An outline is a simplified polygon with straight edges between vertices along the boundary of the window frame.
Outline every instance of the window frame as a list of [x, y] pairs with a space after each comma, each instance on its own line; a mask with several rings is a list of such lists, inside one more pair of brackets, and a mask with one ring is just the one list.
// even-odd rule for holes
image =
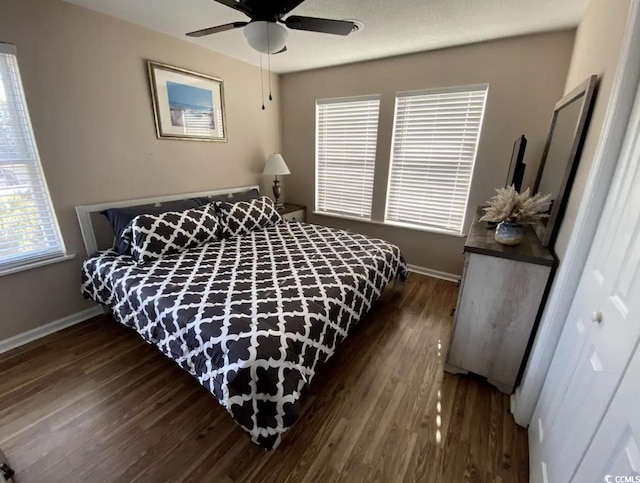
[[[367, 222], [372, 222], [372, 215], [375, 193], [375, 174], [378, 151], [377, 151], [380, 132], [380, 117], [382, 101], [382, 96], [378, 94], [365, 95], [331, 98], [324, 98], [315, 100], [315, 130], [314, 149], [315, 153], [314, 162], [314, 208], [313, 213], [318, 215]], [[368, 217], [362, 217], [355, 215], [321, 210], [318, 205], [319, 195], [318, 197], [319, 175], [319, 139], [320, 135], [319, 110], [320, 105], [358, 102], [360, 101], [364, 102], [371, 101], [378, 101], [377, 116], [375, 135], [375, 152], [373, 158], [373, 167], [371, 195]]]
[[11, 257], [0, 258], [0, 276], [6, 275], [38, 267], [72, 259], [76, 255], [67, 253], [66, 245], [61, 231], [57, 214], [51, 198], [48, 185], [42, 164], [36, 137], [34, 132], [20, 69], [16, 45], [0, 42], [0, 54], [13, 56], [15, 70], [17, 78], [17, 92], [10, 91], [13, 96], [19, 98], [24, 110], [24, 116], [21, 120], [25, 128], [24, 133], [28, 135], [33, 151], [33, 158], [31, 162], [37, 173], [38, 179], [42, 184], [41, 193], [43, 197], [41, 204], [46, 210], [49, 216], [48, 223], [53, 229], [56, 245], [54, 250], [48, 251], [39, 250], [28, 252], [31, 256], [24, 257], [11, 261]]
[[[388, 164], [387, 182], [385, 192], [385, 204], [383, 216], [383, 225], [402, 227], [415, 230], [447, 235], [457, 237], [464, 237], [465, 228], [467, 220], [471, 190], [478, 156], [478, 151], [484, 123], [490, 87], [488, 83], [470, 85], [432, 88], [406, 91], [400, 91], [396, 92], [394, 101], [393, 124]], [[390, 199], [393, 161], [395, 146], [396, 148], [396, 137], [398, 106], [399, 99], [403, 97], [444, 94], [462, 92], [478, 91], [484, 89], [485, 94], [475, 146], [469, 179], [469, 184], [465, 196], [465, 202], [459, 231], [448, 230], [432, 226], [415, 223], [404, 222], [387, 219]]]

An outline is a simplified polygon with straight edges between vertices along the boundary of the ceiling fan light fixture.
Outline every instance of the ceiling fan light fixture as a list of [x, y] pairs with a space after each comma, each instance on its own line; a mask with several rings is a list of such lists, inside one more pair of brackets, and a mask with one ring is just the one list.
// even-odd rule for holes
[[280, 25], [274, 22], [260, 21], [253, 21], [244, 27], [244, 34], [250, 46], [261, 53], [272, 54], [279, 52], [285, 47], [288, 35], [287, 29]]

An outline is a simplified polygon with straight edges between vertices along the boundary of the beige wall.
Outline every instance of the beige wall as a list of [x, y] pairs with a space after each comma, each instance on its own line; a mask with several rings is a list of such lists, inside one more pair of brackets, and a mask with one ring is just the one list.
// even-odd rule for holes
[[555, 251], [561, 261], [565, 256], [569, 239], [575, 224], [575, 219], [586, 185], [602, 130], [605, 116], [611, 95], [615, 72], [617, 67], [630, 4], [630, 0], [592, 0], [587, 9], [577, 31], [574, 50], [566, 83], [565, 91], [569, 92], [592, 74], [599, 74], [599, 85], [593, 112], [582, 154], [563, 220], [555, 246]]
[[[504, 184], [514, 140], [524, 132], [529, 140], [526, 156], [527, 168], [524, 185], [533, 185], [553, 108], [562, 95], [574, 41], [574, 30], [520, 37], [362, 63], [286, 75], [282, 77], [283, 154], [292, 172], [287, 178], [287, 201], [305, 203], [312, 212], [314, 201], [315, 99], [372, 94], [382, 94], [374, 195], [374, 219], [382, 220], [384, 213], [384, 202], [393, 124], [394, 98], [396, 91], [485, 83], [490, 85], [486, 112], [470, 196], [467, 227], [476, 207], [492, 196], [495, 188]], [[321, 216], [311, 215], [310, 221], [348, 229], [383, 238], [400, 245], [408, 263], [436, 270], [457, 274], [461, 273], [464, 238]]]
[[[44, 169], [68, 251], [77, 255], [74, 260], [0, 277], [0, 340], [72, 314], [91, 306], [79, 296], [80, 265], [85, 254], [74, 209], [75, 205], [254, 184], [262, 180], [260, 172], [267, 154], [280, 148], [279, 89], [278, 77], [274, 75], [275, 99], [266, 112], [261, 111], [259, 69], [182, 41], [56, 0], [2, 0], [0, 19], [0, 41], [16, 44], [26, 94]], [[219, 77], [224, 79], [229, 140], [227, 144], [156, 140], [144, 59], [157, 60]]]

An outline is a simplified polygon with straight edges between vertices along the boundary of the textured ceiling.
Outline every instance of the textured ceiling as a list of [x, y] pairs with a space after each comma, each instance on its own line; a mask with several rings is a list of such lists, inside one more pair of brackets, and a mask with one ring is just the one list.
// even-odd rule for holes
[[[314, 0], [307, 0], [291, 13], [340, 19], [359, 19], [365, 24], [364, 30], [346, 37], [333, 36], [301, 31], [290, 31], [287, 52], [272, 57], [272, 70], [282, 73], [341, 64], [518, 35], [563, 29], [576, 26], [590, 0]], [[249, 47], [241, 30], [230, 31], [199, 39], [191, 39], [184, 36], [186, 32], [210, 26], [246, 19], [243, 14], [210, 0], [67, 0], [72, 3], [195, 43], [255, 65], [259, 65], [259, 54]]]

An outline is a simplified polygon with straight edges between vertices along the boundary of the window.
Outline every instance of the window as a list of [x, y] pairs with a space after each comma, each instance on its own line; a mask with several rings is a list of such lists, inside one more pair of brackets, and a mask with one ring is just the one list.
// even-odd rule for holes
[[64, 255], [65, 250], [52, 206], [41, 166], [37, 148], [30, 121], [22, 85], [14, 45], [0, 43], [0, 273], [22, 266]]
[[376, 96], [347, 99], [317, 100], [316, 111], [316, 212], [338, 215], [370, 220], [371, 212], [380, 98]]
[[462, 233], [469, 192], [483, 118], [488, 85], [415, 92], [399, 93], [396, 98], [394, 129], [391, 153], [391, 163], [388, 184], [385, 222], [458, 234]]

